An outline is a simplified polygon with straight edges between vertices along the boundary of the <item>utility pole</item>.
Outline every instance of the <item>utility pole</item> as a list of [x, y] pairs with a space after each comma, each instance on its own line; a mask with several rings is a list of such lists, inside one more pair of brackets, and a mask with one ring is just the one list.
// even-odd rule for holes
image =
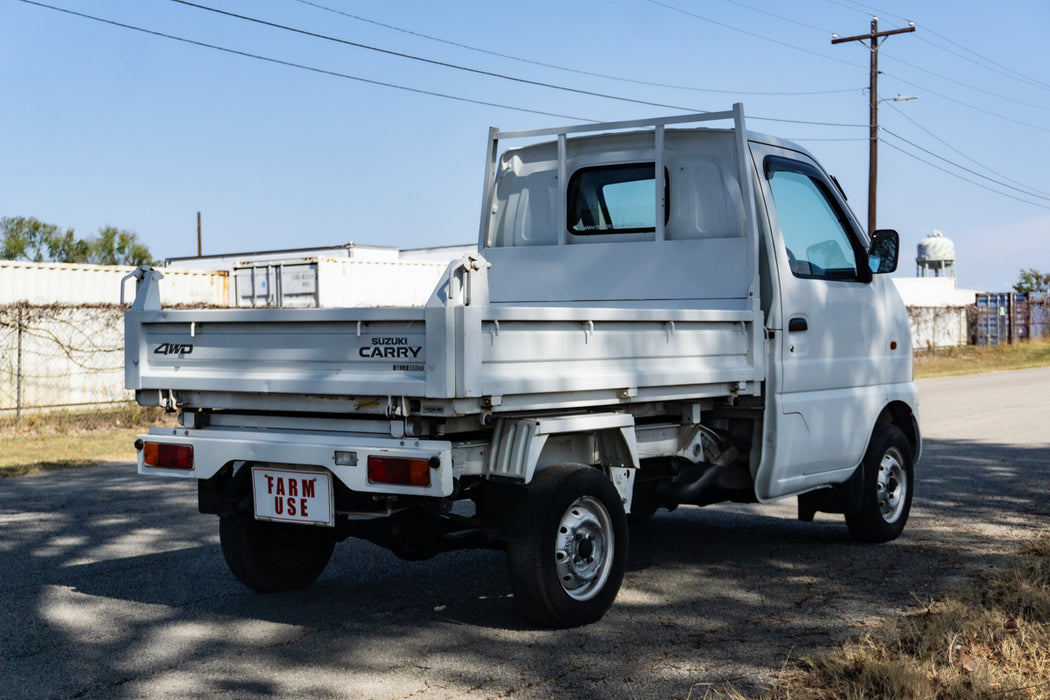
[[869, 116], [869, 182], [868, 205], [868, 235], [873, 234], [876, 229], [876, 206], [878, 147], [878, 94], [877, 90], [878, 72], [878, 59], [879, 39], [892, 35], [912, 32], [916, 30], [913, 24], [906, 28], [878, 32], [878, 17], [872, 17], [870, 34], [845, 37], [834, 35], [831, 44], [836, 44], [854, 41], [870, 41]]
[[201, 221], [201, 214], [198, 210], [197, 215], [197, 256], [200, 257], [202, 256], [202, 244]]

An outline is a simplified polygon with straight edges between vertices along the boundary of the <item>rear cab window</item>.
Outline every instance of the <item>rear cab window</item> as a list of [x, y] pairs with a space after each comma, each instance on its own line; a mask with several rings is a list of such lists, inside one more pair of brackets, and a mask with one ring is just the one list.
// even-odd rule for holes
[[[655, 186], [655, 167], [653, 163], [642, 163], [583, 168], [575, 172], [570, 179], [567, 194], [567, 227], [572, 234], [579, 235], [626, 233], [649, 233], [655, 231], [656, 211]], [[665, 169], [665, 224], [669, 207], [669, 180]]]

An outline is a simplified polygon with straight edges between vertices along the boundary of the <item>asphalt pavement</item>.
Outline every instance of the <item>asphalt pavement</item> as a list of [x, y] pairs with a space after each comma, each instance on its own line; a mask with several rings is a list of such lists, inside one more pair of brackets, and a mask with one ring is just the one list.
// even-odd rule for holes
[[502, 553], [462, 551], [411, 564], [361, 540], [342, 543], [319, 581], [306, 591], [263, 596], [241, 586], [227, 570], [218, 543], [216, 517], [197, 514], [194, 483], [138, 477], [131, 463], [0, 480], [0, 698], [308, 697], [313, 698], [695, 698], [730, 683], [747, 694], [763, 687], [786, 662], [833, 645], [885, 616], [916, 607], [970, 572], [999, 564], [1019, 543], [1050, 526], [1050, 368], [920, 381], [925, 443], [911, 519], [902, 538], [882, 546], [852, 543], [839, 516], [820, 514], [814, 523], [796, 522], [794, 499], [767, 506], [734, 505], [661, 511], [647, 526], [633, 529], [628, 570], [618, 601], [602, 621], [582, 629], [553, 631], [531, 627], [516, 615]]

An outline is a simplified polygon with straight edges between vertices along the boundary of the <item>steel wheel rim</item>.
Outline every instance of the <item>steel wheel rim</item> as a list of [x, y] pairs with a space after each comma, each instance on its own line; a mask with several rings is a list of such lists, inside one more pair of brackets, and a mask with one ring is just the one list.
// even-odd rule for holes
[[594, 597], [603, 589], [612, 569], [615, 543], [612, 519], [604, 505], [596, 497], [584, 496], [572, 503], [562, 516], [557, 529], [554, 549], [555, 565], [559, 581], [566, 594], [577, 601], [585, 601]]
[[876, 493], [877, 503], [883, 520], [887, 523], [894, 523], [900, 518], [905, 506], [907, 491], [907, 477], [904, 465], [905, 461], [902, 452], [896, 447], [890, 447], [885, 452], [880, 462], [876, 487]]

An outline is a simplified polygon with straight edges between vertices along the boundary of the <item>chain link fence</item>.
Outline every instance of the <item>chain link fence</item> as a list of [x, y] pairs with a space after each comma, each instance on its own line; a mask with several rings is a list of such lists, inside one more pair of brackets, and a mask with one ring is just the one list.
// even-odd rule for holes
[[15, 303], [0, 306], [0, 427], [14, 425], [46, 414], [57, 421], [74, 419], [85, 427], [111, 423], [113, 414], [134, 411], [134, 394], [124, 389], [123, 362], [123, 306], [116, 304], [75, 305]]
[[973, 305], [966, 306], [908, 306], [907, 309], [914, 352], [931, 351], [937, 348], [948, 348], [963, 345], [972, 344], [978, 309]]

